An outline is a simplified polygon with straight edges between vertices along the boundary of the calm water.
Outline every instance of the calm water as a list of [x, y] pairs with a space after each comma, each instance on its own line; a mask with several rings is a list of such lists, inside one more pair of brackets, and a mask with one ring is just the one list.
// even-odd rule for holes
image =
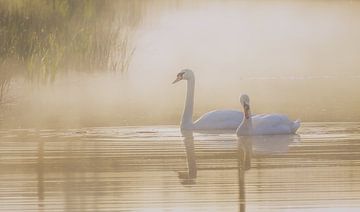
[[360, 211], [360, 123], [304, 123], [297, 136], [280, 136], [243, 138], [237, 139], [234, 134], [215, 134], [180, 132], [176, 126], [120, 127], [108, 128], [90, 128], [67, 130], [0, 130], [0, 211], [187, 211]]

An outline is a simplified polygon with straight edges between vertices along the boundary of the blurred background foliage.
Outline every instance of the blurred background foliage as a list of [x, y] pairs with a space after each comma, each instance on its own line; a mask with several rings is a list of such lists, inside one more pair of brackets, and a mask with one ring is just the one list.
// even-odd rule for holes
[[0, 103], [4, 101], [4, 97], [13, 77], [19, 75], [34, 83], [48, 83], [54, 81], [58, 73], [71, 71], [82, 72], [109, 71], [126, 72], [135, 48], [131, 42], [132, 33], [142, 18], [144, 1], [138, 0], [20, 0], [0, 0]]

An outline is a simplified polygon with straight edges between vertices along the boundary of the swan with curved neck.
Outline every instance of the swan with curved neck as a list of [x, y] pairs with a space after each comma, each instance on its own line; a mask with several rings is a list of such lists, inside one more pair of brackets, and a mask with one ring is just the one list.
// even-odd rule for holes
[[294, 134], [300, 126], [300, 121], [291, 121], [287, 116], [280, 114], [264, 114], [252, 116], [250, 108], [250, 99], [248, 95], [245, 94], [240, 97], [240, 102], [243, 107], [245, 116], [241, 123], [237, 129], [236, 132], [238, 136], [259, 135], [266, 135], [287, 134]]
[[177, 75], [177, 77], [173, 83], [173, 84], [182, 80], [187, 80], [187, 91], [186, 95], [185, 106], [182, 116], [180, 125], [181, 129], [192, 130], [234, 130], [238, 127], [241, 122], [243, 118], [243, 113], [239, 111], [235, 110], [217, 110], [211, 111], [207, 113], [202, 116], [197, 120], [193, 123], [193, 110], [194, 100], [195, 80], [195, 76], [192, 70], [188, 69], [182, 69]]

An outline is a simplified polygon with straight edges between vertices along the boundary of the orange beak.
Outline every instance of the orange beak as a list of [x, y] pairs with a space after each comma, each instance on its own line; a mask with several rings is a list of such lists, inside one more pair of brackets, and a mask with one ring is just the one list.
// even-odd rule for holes
[[176, 79], [171, 83], [174, 84], [179, 81], [183, 79], [181, 75], [178, 75]]

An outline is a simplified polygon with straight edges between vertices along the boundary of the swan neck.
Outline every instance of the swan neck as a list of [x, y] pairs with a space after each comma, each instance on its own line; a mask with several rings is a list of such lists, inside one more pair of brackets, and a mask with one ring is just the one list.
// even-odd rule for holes
[[249, 105], [247, 110], [245, 110], [245, 119], [244, 117], [243, 121], [247, 122], [247, 123], [250, 128], [252, 125], [252, 119], [251, 115], [252, 117], [251, 110], [250, 106]]
[[181, 124], [181, 128], [184, 129], [192, 129], [193, 125], [193, 121], [192, 119], [193, 113], [194, 95], [195, 83], [195, 79], [193, 78], [187, 80], [187, 89], [185, 105], [184, 111], [182, 117]]
[[246, 112], [246, 119], [251, 122], [251, 111], [250, 106], [248, 110], [246, 110], [245, 114]]
[[250, 106], [246, 109], [244, 107], [244, 117], [241, 123], [237, 129], [236, 132], [238, 136], [245, 135], [251, 135], [252, 133], [252, 120]]

